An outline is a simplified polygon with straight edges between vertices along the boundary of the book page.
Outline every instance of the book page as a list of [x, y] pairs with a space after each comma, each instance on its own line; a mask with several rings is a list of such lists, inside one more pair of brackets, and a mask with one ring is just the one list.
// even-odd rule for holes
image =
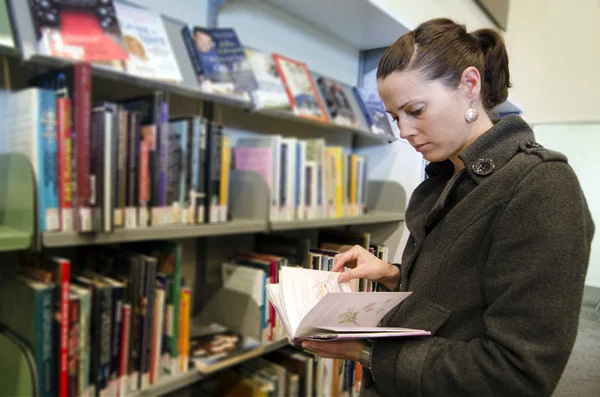
[[288, 337], [292, 338], [291, 337], [293, 334], [290, 327], [285, 310], [285, 306], [283, 305], [282, 298], [278, 284], [267, 284], [267, 293], [269, 301], [271, 302], [283, 324]]
[[291, 330], [295, 333], [302, 320], [320, 300], [331, 293], [341, 293], [350, 292], [350, 287], [349, 283], [339, 283], [338, 280], [339, 273], [290, 267], [283, 267], [279, 273], [280, 288], [283, 294], [283, 302], [290, 326]]
[[331, 293], [325, 296], [303, 319], [298, 327], [296, 333], [303, 332], [312, 328], [335, 327], [345, 327], [351, 332], [359, 332], [362, 327], [377, 327], [383, 316], [395, 307], [403, 300], [411, 294], [411, 292], [380, 292], [374, 293], [346, 292], [344, 293]]

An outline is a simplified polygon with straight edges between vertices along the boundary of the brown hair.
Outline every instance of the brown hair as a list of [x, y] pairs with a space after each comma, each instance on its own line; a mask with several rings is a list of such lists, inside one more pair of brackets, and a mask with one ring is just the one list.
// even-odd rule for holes
[[459, 84], [463, 71], [468, 67], [473, 66], [478, 69], [482, 77], [482, 90], [481, 95], [484, 108], [489, 111], [506, 100], [508, 96], [508, 90], [511, 86], [510, 81], [508, 57], [504, 42], [499, 33], [491, 29], [480, 29], [468, 34], [464, 25], [457, 24], [449, 19], [440, 18], [431, 20], [421, 24], [414, 30], [400, 37], [384, 54], [379, 63], [377, 73], [377, 79], [384, 79], [394, 71], [417, 70], [430, 80], [440, 80], [449, 87], [456, 88]]

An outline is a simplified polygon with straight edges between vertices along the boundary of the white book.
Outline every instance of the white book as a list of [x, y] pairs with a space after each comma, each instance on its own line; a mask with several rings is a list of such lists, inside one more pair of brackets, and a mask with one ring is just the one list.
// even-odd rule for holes
[[[283, 185], [279, 187], [282, 191], [282, 198], [285, 198], [284, 202], [280, 202], [280, 219], [283, 220], [290, 221], [294, 219], [295, 198], [296, 192], [296, 148], [297, 138], [285, 138], [281, 140], [282, 150], [282, 161], [281, 159], [282, 172], [285, 172], [282, 179]], [[285, 165], [282, 163], [285, 159]]]
[[270, 147], [272, 150], [272, 167], [273, 171], [271, 177], [271, 201], [269, 218], [271, 222], [279, 220], [280, 197], [279, 193], [280, 185], [280, 170], [281, 146], [282, 138], [279, 134], [267, 137], [249, 137], [239, 139], [236, 144], [236, 148], [249, 148]]
[[151, 350], [154, 356], [153, 361], [153, 368], [151, 368], [153, 383], [155, 383], [159, 380], [161, 373], [161, 355], [163, 336], [164, 315], [165, 297], [165, 290], [161, 288], [156, 288], [155, 307], [155, 313], [156, 317], [153, 325], [154, 329], [153, 333], [154, 337], [153, 345], [155, 348]]
[[429, 331], [413, 329], [377, 326], [384, 316], [409, 296], [412, 292], [380, 292], [376, 293], [352, 292], [348, 282], [342, 283], [338, 281], [339, 273], [291, 267], [283, 267], [279, 273], [279, 284], [267, 284], [267, 293], [284, 325], [288, 339], [292, 344], [307, 339], [319, 340], [340, 339], [356, 339], [431, 335]]
[[296, 183], [296, 193], [295, 214], [294, 218], [300, 220], [304, 219], [305, 209], [306, 185], [306, 142], [299, 140], [297, 143], [296, 164], [295, 168], [297, 185]]

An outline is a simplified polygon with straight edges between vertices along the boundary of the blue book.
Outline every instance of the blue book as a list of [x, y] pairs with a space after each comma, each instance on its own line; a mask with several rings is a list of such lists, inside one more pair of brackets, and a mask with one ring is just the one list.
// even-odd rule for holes
[[258, 88], [258, 84], [247, 57], [243, 46], [233, 28], [217, 28], [209, 29], [198, 27], [185, 27], [182, 32], [183, 37], [195, 70], [201, 89], [217, 94], [237, 96], [249, 100], [253, 92]]
[[358, 87], [352, 87], [371, 131], [376, 134], [386, 134], [393, 137], [393, 132], [383, 103], [376, 90], [369, 90]]
[[7, 95], [5, 102], [5, 122], [6, 128], [5, 145], [2, 151], [23, 153], [30, 161], [37, 181], [39, 222], [41, 231], [58, 231], [60, 227], [59, 212], [57, 156], [56, 93], [52, 90], [39, 88], [29, 88]]

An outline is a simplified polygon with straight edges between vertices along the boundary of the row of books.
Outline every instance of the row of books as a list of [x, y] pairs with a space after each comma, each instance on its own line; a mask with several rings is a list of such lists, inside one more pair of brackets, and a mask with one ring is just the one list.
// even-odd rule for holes
[[[347, 86], [327, 77], [311, 75], [305, 62], [277, 54], [267, 53], [244, 46], [233, 28], [206, 28], [198, 26], [184, 26], [179, 37], [169, 37], [160, 14], [152, 10], [109, 0], [77, 5], [65, 2], [44, 2], [28, 0], [34, 28], [38, 53], [51, 56], [91, 62], [99, 66], [145, 78], [182, 83], [181, 62], [189, 62], [195, 72], [200, 90], [216, 94], [241, 98], [252, 102], [255, 108], [290, 110], [299, 116], [359, 129], [363, 123], [375, 134], [393, 135], [390, 120], [376, 91]], [[172, 40], [182, 40], [189, 54], [175, 54]]]
[[199, 116], [170, 118], [166, 94], [162, 91], [117, 102], [91, 102], [90, 64], [78, 63], [73, 66], [37, 77], [32, 80], [33, 87], [13, 92], [3, 92], [3, 121], [0, 130], [0, 152], [20, 152], [30, 159], [38, 185], [39, 226], [42, 231], [110, 232], [117, 228], [134, 228], [161, 225], [215, 223], [227, 221], [230, 165], [230, 140], [223, 132], [223, 125]]
[[0, 283], [0, 321], [29, 344], [35, 361], [40, 396], [122, 396], [133, 395], [166, 377], [188, 371], [190, 308], [190, 289], [184, 286], [181, 277], [181, 247], [167, 242], [131, 248], [106, 248], [102, 250], [85, 249], [74, 253], [72, 258], [63, 258], [46, 255], [22, 255], [18, 272], [10, 277], [3, 277]]
[[260, 137], [249, 137], [238, 139], [234, 149], [235, 169], [255, 171], [263, 176], [269, 187], [271, 198], [269, 217], [271, 221], [284, 221], [346, 217], [363, 215], [366, 210], [367, 170], [367, 157], [349, 153], [340, 146], [327, 146], [324, 139], [301, 139], [272, 135]]
[[261, 358], [221, 372], [217, 376], [202, 383], [198, 388], [203, 396], [236, 397], [240, 396], [255, 397], [283, 396], [290, 397], [353, 397], [359, 395], [362, 381], [362, 372], [359, 363], [351, 361], [328, 359], [321, 358], [308, 351], [301, 351], [292, 347], [285, 347]]

